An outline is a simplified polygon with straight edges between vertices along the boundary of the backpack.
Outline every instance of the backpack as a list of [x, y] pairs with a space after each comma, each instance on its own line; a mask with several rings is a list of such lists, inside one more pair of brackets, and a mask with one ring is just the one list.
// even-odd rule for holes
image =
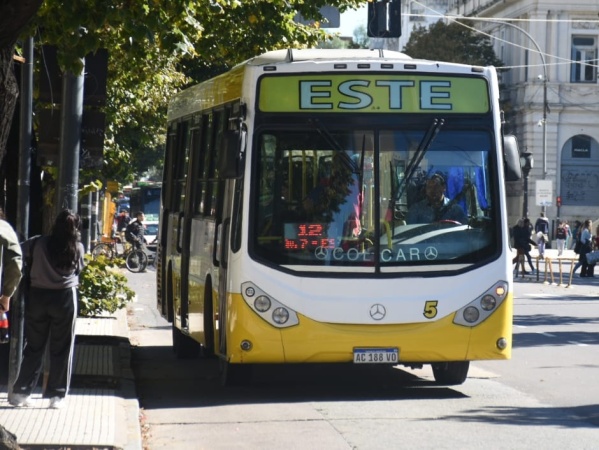
[[137, 222], [135, 221], [127, 225], [126, 229], [125, 230], [125, 238], [127, 242], [132, 243], [138, 241], [138, 231]]
[[566, 239], [566, 232], [564, 228], [559, 226], [556, 232], [556, 238], [559, 239]]

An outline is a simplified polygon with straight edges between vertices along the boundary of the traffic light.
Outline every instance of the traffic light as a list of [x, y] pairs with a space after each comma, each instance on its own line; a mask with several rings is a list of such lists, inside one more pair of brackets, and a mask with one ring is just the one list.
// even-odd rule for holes
[[375, 0], [368, 2], [368, 10], [367, 33], [368, 37], [387, 38], [396, 38], [401, 36], [401, 0]]

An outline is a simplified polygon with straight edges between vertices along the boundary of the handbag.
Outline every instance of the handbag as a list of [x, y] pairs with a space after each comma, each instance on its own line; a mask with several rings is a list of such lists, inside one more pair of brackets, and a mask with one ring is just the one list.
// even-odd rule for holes
[[576, 254], [580, 254], [581, 249], [582, 245], [581, 241], [578, 239], [577, 239], [575, 244], [574, 251]]
[[586, 254], [587, 265], [588, 263], [589, 265], [597, 263], [599, 260], [599, 250], [595, 250]]

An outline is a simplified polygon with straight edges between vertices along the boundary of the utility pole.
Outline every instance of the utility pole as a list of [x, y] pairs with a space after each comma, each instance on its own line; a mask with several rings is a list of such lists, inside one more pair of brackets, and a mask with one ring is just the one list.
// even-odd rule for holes
[[[19, 238], [23, 240], [29, 238], [29, 212], [32, 136], [32, 110], [34, 37], [28, 37], [23, 44], [23, 54], [25, 61], [21, 69], [20, 110], [19, 176], [18, 185], [17, 220], [16, 229]], [[12, 397], [12, 387], [17, 378], [23, 350], [24, 334], [24, 296], [20, 286], [11, 301], [10, 316], [10, 332], [11, 336], [9, 354], [8, 389], [8, 396]]]
[[58, 196], [56, 204], [56, 214], [65, 209], [69, 209], [77, 213], [78, 207], [77, 199], [79, 179], [79, 164], [81, 144], [81, 131], [83, 111], [83, 97], [85, 60], [81, 59], [81, 63], [83, 68], [81, 74], [75, 75], [66, 71], [63, 76], [63, 93], [60, 140], [59, 175], [57, 192]]

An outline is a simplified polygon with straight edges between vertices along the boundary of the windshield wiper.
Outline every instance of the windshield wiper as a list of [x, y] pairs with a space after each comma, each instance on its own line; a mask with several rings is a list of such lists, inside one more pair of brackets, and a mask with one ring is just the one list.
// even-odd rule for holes
[[314, 127], [318, 132], [325, 140], [334, 150], [340, 152], [344, 150], [339, 143], [335, 138], [321, 123], [318, 119], [308, 119], [308, 123], [314, 126]]
[[444, 124], [444, 119], [437, 119], [435, 118], [423, 137], [416, 150], [406, 169], [405, 177], [402, 179], [398, 188], [398, 194], [396, 198], [397, 199], [401, 198], [409, 182], [415, 173], [421, 161]]

